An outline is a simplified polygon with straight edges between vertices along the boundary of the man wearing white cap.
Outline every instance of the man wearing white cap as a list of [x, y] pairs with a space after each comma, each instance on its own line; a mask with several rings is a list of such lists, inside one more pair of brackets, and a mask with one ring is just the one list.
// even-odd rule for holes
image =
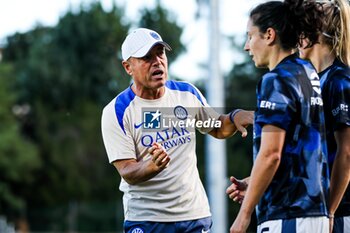
[[253, 111], [234, 111], [227, 115], [220, 115], [209, 106], [200, 91], [190, 83], [168, 80], [168, 65], [165, 50], [171, 51], [171, 47], [163, 41], [160, 35], [156, 31], [140, 28], [133, 31], [127, 36], [122, 45], [122, 64], [126, 71], [133, 79], [133, 83], [125, 90], [116, 97], [104, 108], [102, 116], [102, 135], [109, 160], [115, 167], [121, 176], [120, 190], [124, 193], [123, 199], [125, 220], [124, 229], [126, 233], [144, 233], [209, 232], [212, 224], [211, 215], [206, 194], [200, 179], [196, 165], [197, 161], [195, 149], [196, 145], [195, 128], [202, 133], [208, 133], [217, 138], [226, 138], [234, 134], [238, 130], [242, 132], [242, 137], [247, 134], [245, 127], [253, 122]]

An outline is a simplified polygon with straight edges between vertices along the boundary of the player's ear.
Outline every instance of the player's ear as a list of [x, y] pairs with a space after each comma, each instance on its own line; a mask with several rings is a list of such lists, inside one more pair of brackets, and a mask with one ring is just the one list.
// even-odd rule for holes
[[268, 45], [270, 45], [274, 43], [276, 39], [276, 33], [275, 29], [271, 28], [268, 28], [265, 33], [264, 38], [265, 38]]
[[122, 61], [122, 65], [124, 68], [127, 74], [132, 75], [132, 72], [130, 63], [127, 61]]

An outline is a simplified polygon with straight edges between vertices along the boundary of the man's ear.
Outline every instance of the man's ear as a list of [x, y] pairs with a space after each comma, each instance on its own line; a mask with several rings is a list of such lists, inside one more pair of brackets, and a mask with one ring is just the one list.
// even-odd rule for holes
[[132, 75], [131, 67], [129, 62], [127, 61], [122, 61], [122, 65], [124, 68], [127, 74]]
[[275, 29], [271, 28], [268, 28], [266, 31], [264, 36], [266, 40], [268, 45], [272, 45], [275, 42], [276, 38], [276, 33]]

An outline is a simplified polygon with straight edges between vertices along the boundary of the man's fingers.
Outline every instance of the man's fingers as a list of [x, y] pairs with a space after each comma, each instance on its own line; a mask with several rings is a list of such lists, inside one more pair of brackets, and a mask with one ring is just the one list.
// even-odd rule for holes
[[153, 152], [156, 148], [152, 146], [153, 147], [149, 147], [148, 150], [149, 155], [150, 154], [154, 153]]
[[243, 138], [245, 138], [248, 134], [246, 127], [247, 127], [251, 124], [253, 124], [254, 118], [254, 113], [253, 111], [249, 111], [241, 110], [235, 115], [234, 119], [234, 123], [238, 131], [240, 131]]
[[152, 155], [152, 160], [155, 164], [157, 166], [161, 168], [165, 167], [169, 163], [170, 159], [169, 155], [163, 150], [161, 149], [156, 149]]
[[159, 149], [162, 148], [164, 147], [160, 144], [161, 143], [153, 142], [152, 146]]
[[244, 127], [244, 131], [242, 132], [241, 130], [242, 134], [242, 137], [245, 138], [246, 137], [248, 133], [246, 129]]
[[150, 148], [148, 149], [148, 153], [153, 154], [156, 149], [160, 149], [164, 150], [162, 146], [158, 143], [154, 142]]
[[166, 152], [161, 149], [155, 149], [152, 154], [152, 161], [155, 162], [156, 160], [160, 160], [158, 159], [165, 157], [163, 156], [165, 155], [161, 156], [163, 154], [167, 155]]
[[170, 158], [167, 154], [166, 157], [164, 157], [161, 161], [161, 163], [159, 167], [162, 169], [163, 168], [168, 166], [170, 161]]
[[163, 168], [167, 166], [169, 164], [170, 158], [167, 153], [164, 152], [160, 154], [159, 155], [156, 160], [155, 163], [159, 168]]
[[238, 131], [240, 131], [243, 138], [247, 136], [248, 132], [247, 132], [246, 128], [241, 125], [236, 125]]
[[162, 145], [158, 143], [154, 143], [153, 142], [152, 147], [149, 148], [148, 151], [152, 156], [152, 162], [158, 167], [162, 169], [168, 166], [169, 164], [170, 158]]
[[167, 155], [165, 152], [160, 152], [162, 153], [159, 153], [153, 157], [156, 157], [155, 161], [154, 161], [158, 167], [159, 166], [160, 166]]

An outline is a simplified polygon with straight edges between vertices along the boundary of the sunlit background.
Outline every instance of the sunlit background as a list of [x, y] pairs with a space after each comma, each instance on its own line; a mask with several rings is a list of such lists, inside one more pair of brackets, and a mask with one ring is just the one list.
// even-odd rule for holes
[[[39, 25], [48, 26], [52, 26], [56, 25], [61, 17], [65, 15], [67, 11], [77, 12], [82, 7], [87, 7], [94, 2], [99, 2], [105, 11], [110, 11], [114, 3], [124, 8], [126, 19], [136, 28], [141, 16], [141, 11], [145, 8], [150, 9], [154, 8], [156, 4], [161, 4], [161, 6], [170, 11], [171, 16], [183, 30], [180, 40], [186, 46], [186, 52], [180, 55], [176, 61], [171, 67], [171, 72], [176, 75], [192, 81], [200, 78], [206, 75], [201, 66], [207, 62], [208, 52], [208, 6], [209, 0], [189, 0], [185, 2], [180, 2], [168, 0], [102, 0], [98, 1], [94, 0], [56, 0], [52, 1], [40, 0], [32, 0], [28, 1], [18, 0], [0, 1], [0, 16], [3, 23], [0, 28], [0, 44], [4, 44], [6, 36], [10, 35], [16, 32], [25, 32]], [[243, 58], [236, 54], [232, 53], [232, 39], [234, 38], [237, 43], [242, 43], [245, 36], [245, 30], [248, 10], [264, 0], [219, 0], [220, 8], [220, 28], [222, 35], [221, 48], [222, 52], [222, 56], [225, 61], [222, 65], [224, 72], [228, 71], [232, 63], [241, 63]], [[191, 64], [191, 69], [183, 69], [189, 65], [187, 64]]]

